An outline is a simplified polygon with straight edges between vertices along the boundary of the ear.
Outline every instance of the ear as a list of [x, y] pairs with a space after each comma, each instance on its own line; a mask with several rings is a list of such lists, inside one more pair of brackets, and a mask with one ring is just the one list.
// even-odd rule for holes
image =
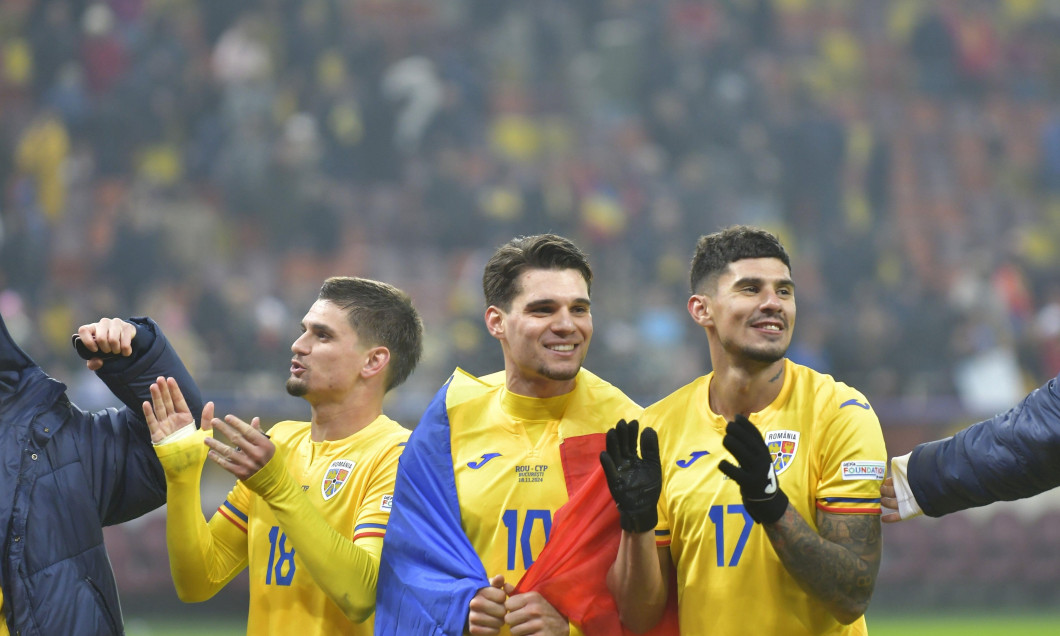
[[710, 297], [703, 294], [694, 294], [689, 298], [687, 306], [688, 311], [694, 321], [701, 326], [705, 327], [713, 323], [710, 305]]
[[365, 362], [360, 373], [363, 378], [370, 378], [384, 372], [390, 360], [390, 352], [385, 346], [378, 346], [370, 349], [366, 352]]
[[484, 318], [487, 329], [491, 336], [498, 339], [503, 339], [505, 326], [505, 314], [502, 310], [495, 306], [491, 305], [486, 310]]

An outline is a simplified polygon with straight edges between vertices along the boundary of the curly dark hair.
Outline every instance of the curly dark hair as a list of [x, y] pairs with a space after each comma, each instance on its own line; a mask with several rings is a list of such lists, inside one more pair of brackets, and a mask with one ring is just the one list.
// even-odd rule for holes
[[791, 270], [789, 255], [777, 236], [763, 229], [745, 225], [735, 225], [699, 238], [691, 264], [690, 277], [690, 285], [692, 293], [702, 293], [705, 289], [714, 287], [719, 277], [728, 267], [730, 263], [740, 260], [758, 258], [778, 258]]

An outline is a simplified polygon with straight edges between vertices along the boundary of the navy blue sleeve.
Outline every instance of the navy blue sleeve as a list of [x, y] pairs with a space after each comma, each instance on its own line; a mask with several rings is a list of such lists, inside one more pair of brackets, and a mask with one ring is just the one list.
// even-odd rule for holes
[[971, 426], [948, 438], [919, 445], [912, 451], [907, 472], [910, 485], [917, 502], [927, 516], [937, 517], [964, 509], [1032, 496], [1060, 486], [1060, 375], [1032, 392], [1021, 402], [1005, 412]]
[[166, 497], [165, 477], [151, 443], [149, 431], [142, 412], [142, 403], [150, 398], [149, 387], [159, 375], [176, 379], [193, 415], [197, 420], [204, 404], [199, 388], [157, 324], [149, 318], [131, 318], [137, 328], [132, 357], [108, 361], [96, 374], [125, 405], [122, 409], [108, 409], [91, 414], [91, 423], [83, 438], [87, 448], [82, 456], [92, 482], [101, 517], [106, 525], [116, 524], [139, 516], [162, 505]]

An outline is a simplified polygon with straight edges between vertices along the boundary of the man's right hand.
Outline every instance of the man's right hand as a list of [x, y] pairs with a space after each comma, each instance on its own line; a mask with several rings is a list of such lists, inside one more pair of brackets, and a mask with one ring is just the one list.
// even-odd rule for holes
[[881, 498], [881, 505], [885, 510], [880, 519], [885, 523], [894, 523], [902, 520], [901, 514], [897, 511], [899, 507], [895, 488], [893, 482], [893, 477], [887, 477], [882, 483], [880, 488]]
[[645, 428], [640, 437], [641, 457], [637, 455], [638, 420], [633, 420], [628, 423], [623, 418], [606, 435], [606, 450], [599, 455], [612, 496], [620, 511], [620, 523], [623, 530], [634, 533], [653, 531], [658, 521], [657, 505], [661, 493], [662, 477], [657, 434], [652, 428]]
[[506, 585], [503, 576], [499, 574], [490, 579], [490, 586], [478, 590], [469, 604], [468, 633], [473, 636], [493, 636], [500, 633], [500, 629], [504, 626], [506, 610], [505, 604], [509, 592], [514, 591], [511, 585]]
[[80, 326], [77, 331], [77, 335], [88, 351], [101, 354], [99, 357], [93, 357], [87, 360], [86, 365], [89, 370], [95, 371], [100, 369], [104, 364], [104, 356], [113, 357], [117, 355], [128, 357], [132, 354], [132, 341], [135, 337], [137, 332], [136, 326], [118, 318], [102, 318], [97, 322]]

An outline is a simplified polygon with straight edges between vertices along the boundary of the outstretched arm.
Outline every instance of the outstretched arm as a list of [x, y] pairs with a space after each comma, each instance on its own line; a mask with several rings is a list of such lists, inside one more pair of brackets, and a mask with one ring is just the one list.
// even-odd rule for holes
[[918, 516], [923, 513], [910, 487], [907, 474], [908, 468], [908, 462], [911, 454], [902, 455], [891, 459], [891, 475], [883, 481], [880, 488], [881, 506], [894, 512], [883, 513], [882, 518], [883, 523], [893, 523]]
[[217, 512], [208, 524], [202, 513], [200, 487], [201, 471], [208, 450], [202, 440], [210, 435], [209, 423], [213, 418], [213, 403], [207, 403], [202, 412], [202, 430], [196, 431], [191, 413], [175, 380], [159, 378], [151, 387], [151, 402], [144, 402], [143, 409], [159, 459], [165, 471], [167, 486], [166, 536], [171, 572], [179, 598], [186, 602], [198, 602], [210, 598], [247, 565], [248, 551], [246, 530], [237, 526]]
[[965, 509], [1032, 496], [1060, 486], [1060, 387], [1059, 375], [1027, 395], [1021, 402], [989, 419], [974, 424], [950, 437], [918, 445], [909, 455], [906, 469], [910, 490], [919, 506], [927, 516], [938, 517]]

